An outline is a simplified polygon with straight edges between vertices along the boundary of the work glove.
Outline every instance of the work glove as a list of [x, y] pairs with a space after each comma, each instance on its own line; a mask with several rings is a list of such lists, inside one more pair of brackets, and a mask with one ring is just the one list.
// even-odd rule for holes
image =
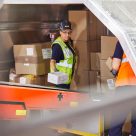
[[112, 68], [111, 72], [114, 76], [115, 78], [117, 76], [118, 72], [117, 70], [113, 69]]

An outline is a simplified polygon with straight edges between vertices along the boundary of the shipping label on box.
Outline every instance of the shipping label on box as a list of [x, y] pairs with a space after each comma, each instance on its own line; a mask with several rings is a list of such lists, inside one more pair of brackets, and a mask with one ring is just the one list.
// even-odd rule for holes
[[47, 49], [42, 49], [43, 60], [44, 59], [50, 59], [51, 57], [52, 52], [51, 48], [45, 48]]
[[34, 54], [34, 49], [32, 48], [26, 48], [27, 56], [33, 56]]
[[54, 72], [52, 73], [48, 73], [48, 82], [55, 84], [63, 84], [68, 81], [68, 75], [66, 73], [58, 72]]

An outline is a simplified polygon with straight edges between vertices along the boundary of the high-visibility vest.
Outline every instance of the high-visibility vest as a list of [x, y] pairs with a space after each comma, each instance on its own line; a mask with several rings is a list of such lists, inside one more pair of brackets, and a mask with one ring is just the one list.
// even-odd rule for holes
[[118, 87], [119, 86], [132, 85], [136, 85], [136, 77], [131, 67], [127, 58], [125, 54], [123, 54], [121, 65], [120, 67], [116, 81], [116, 86]]
[[75, 54], [72, 53], [72, 52], [68, 47], [63, 41], [61, 38], [62, 37], [59, 37], [53, 42], [52, 47], [54, 43], [55, 45], [56, 43], [59, 44], [63, 52], [64, 56], [64, 60], [60, 60], [59, 63], [56, 63], [56, 69], [61, 72], [68, 74], [68, 81], [64, 84], [70, 84], [72, 79], [73, 69], [74, 69], [73, 67], [75, 63]]

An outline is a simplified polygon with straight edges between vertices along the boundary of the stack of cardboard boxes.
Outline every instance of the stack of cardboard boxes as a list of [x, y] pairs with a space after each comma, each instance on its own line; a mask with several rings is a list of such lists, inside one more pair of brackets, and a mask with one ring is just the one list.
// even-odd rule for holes
[[113, 56], [115, 48], [117, 42], [117, 38], [115, 37], [106, 36], [102, 36], [101, 39], [101, 51], [100, 66], [100, 70], [101, 78], [100, 76], [101, 82], [101, 87], [102, 91], [104, 91], [108, 89], [112, 89], [113, 88], [114, 90], [114, 85], [115, 79], [111, 72], [110, 71], [110, 70], [106, 64], [106, 62], [108, 58], [108, 57]]
[[77, 62], [75, 72], [73, 79], [72, 86], [71, 84], [71, 89], [75, 89], [74, 90], [78, 89], [78, 90], [83, 88], [89, 86], [89, 70], [90, 68], [89, 61], [90, 63], [89, 58], [89, 33], [88, 29], [89, 17], [89, 12], [87, 11], [79, 11], [75, 10], [77, 11], [69, 11], [68, 18], [69, 16], [69, 20], [72, 24], [73, 30], [72, 34], [72, 38], [73, 42], [77, 57]]
[[117, 38], [116, 37], [108, 36], [101, 36], [101, 42], [100, 46], [101, 48], [101, 52], [92, 52], [90, 53], [91, 67], [91, 71], [92, 69], [95, 73], [96, 71], [96, 79], [94, 78], [96, 82], [96, 87], [98, 91], [99, 91], [99, 90], [104, 92], [109, 89], [114, 89], [115, 85], [115, 79], [111, 72], [106, 63], [108, 58], [112, 56], [114, 52], [117, 41]]
[[72, 38], [76, 52], [77, 56], [77, 62], [75, 72], [72, 83], [71, 88], [71, 89], [78, 90], [76, 89], [80, 90], [82, 89], [84, 90], [89, 88], [90, 90], [90, 84], [91, 86], [95, 84], [96, 84], [96, 80], [94, 78], [96, 77], [97, 73], [97, 72], [91, 70], [90, 52], [96, 52], [100, 51], [100, 37], [101, 35], [105, 35], [107, 31], [106, 32], [107, 28], [89, 11], [81, 11], [74, 10], [76, 11], [69, 11], [68, 18], [69, 16], [69, 21], [71, 22], [73, 27]]
[[14, 82], [22, 84], [29, 84], [44, 85], [48, 85], [47, 80], [47, 75], [49, 72], [49, 67], [50, 69], [49, 63], [51, 55], [51, 50], [50, 43], [34, 43], [32, 44], [14, 45], [13, 47], [15, 63], [15, 70], [12, 69], [10, 72], [9, 78], [10, 82]]

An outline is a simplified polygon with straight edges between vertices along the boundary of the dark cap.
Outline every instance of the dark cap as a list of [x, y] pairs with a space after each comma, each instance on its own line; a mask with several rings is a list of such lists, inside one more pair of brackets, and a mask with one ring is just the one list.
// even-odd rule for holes
[[60, 28], [60, 30], [71, 29], [72, 31], [71, 24], [68, 20], [62, 20], [64, 21], [60, 22], [59, 30]]

